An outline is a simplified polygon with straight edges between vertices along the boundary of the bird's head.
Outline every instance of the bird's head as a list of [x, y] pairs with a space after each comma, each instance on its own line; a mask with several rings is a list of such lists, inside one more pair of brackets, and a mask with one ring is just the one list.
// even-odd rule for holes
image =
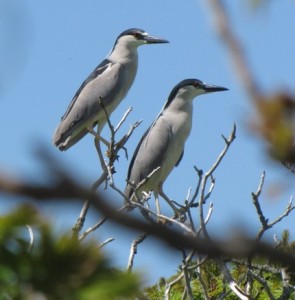
[[171, 92], [167, 102], [167, 104], [171, 103], [176, 96], [181, 96], [189, 99], [193, 99], [197, 96], [204, 94], [215, 92], [223, 91], [227, 91], [228, 89], [224, 87], [215, 85], [207, 84], [197, 79], [185, 79], [176, 85]]
[[136, 28], [133, 28], [126, 30], [119, 35], [116, 41], [115, 46], [119, 44], [136, 47], [146, 44], [148, 44], [169, 43], [170, 42], [166, 40], [161, 38], [149, 35], [148, 33], [141, 29]]

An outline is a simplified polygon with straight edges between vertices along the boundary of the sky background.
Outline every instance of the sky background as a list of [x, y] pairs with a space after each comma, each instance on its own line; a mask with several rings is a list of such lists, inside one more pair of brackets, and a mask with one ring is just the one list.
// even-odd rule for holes
[[[272, 220], [283, 212], [294, 190], [294, 176], [277, 163], [272, 162], [267, 156], [264, 145], [248, 126], [254, 114], [249, 101], [238, 81], [226, 49], [214, 31], [212, 14], [205, 0], [172, 1], [168, 0], [132, 1], [106, 0], [68, 1], [0, 0], [0, 121], [1, 125], [0, 170], [22, 179], [43, 182], [48, 178], [46, 167], [36, 156], [36, 149], [44, 145], [56, 159], [68, 168], [69, 172], [81, 183], [89, 186], [102, 174], [92, 137], [88, 136], [66, 152], [60, 152], [50, 143], [54, 130], [79, 86], [89, 74], [111, 50], [117, 36], [123, 31], [131, 27], [141, 28], [152, 34], [168, 39], [170, 44], [143, 46], [139, 48], [139, 66], [136, 79], [128, 95], [110, 118], [115, 125], [130, 106], [134, 109], [119, 133], [121, 137], [135, 121], [143, 119], [143, 123], [136, 131], [127, 145], [130, 158], [140, 138], [161, 109], [174, 85], [186, 78], [197, 78], [208, 83], [228, 87], [230, 91], [198, 97], [194, 103], [193, 129], [185, 147], [185, 154], [179, 167], [175, 168], [167, 180], [164, 189], [171, 198], [180, 202], [186, 197], [189, 187], [195, 187], [197, 177], [192, 165], [207, 171], [225, 145], [220, 135], [228, 136], [235, 122], [237, 126], [237, 137], [215, 174], [216, 185], [210, 200], [215, 204], [209, 227], [210, 232], [219, 237], [227, 237], [239, 226], [254, 235], [260, 227], [251, 199], [251, 192], [256, 191], [262, 171], [266, 170], [266, 182], [260, 202], [266, 217]], [[295, 13], [293, 1], [271, 1], [255, 11], [247, 0], [226, 2], [235, 30], [241, 40], [250, 65], [261, 88], [268, 93], [283, 89], [294, 93], [295, 64], [293, 59], [295, 51]], [[180, 254], [170, 250], [157, 240], [150, 238], [139, 247], [135, 268], [144, 272], [147, 282], [153, 283], [161, 276], [172, 275], [181, 261]], [[122, 231], [117, 225], [108, 223], [91, 236], [101, 242], [111, 236], [116, 240], [103, 249], [114, 261], [116, 265], [124, 269], [127, 264], [130, 244], [138, 233]], [[65, 204], [57, 201], [53, 204], [40, 206], [42, 211], [56, 226], [57, 230], [70, 231], [80, 212], [82, 204]], [[124, 189], [128, 163], [122, 151], [116, 169], [115, 181], [118, 187]], [[270, 242], [274, 233], [279, 235], [283, 229], [290, 228], [294, 239], [294, 213], [268, 233]], [[3, 214], [20, 203], [0, 193], [0, 209]], [[97, 222], [98, 216], [90, 211], [84, 229]], [[108, 192], [111, 201], [121, 203], [122, 199]], [[107, 127], [103, 132], [103, 137], [109, 137]]]

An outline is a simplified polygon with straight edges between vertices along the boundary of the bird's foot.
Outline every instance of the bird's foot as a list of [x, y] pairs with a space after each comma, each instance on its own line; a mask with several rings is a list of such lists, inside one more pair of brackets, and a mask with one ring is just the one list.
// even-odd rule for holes
[[179, 209], [175, 208], [174, 209], [174, 214], [173, 219], [176, 219], [183, 223], [185, 222], [187, 218], [186, 215], [185, 210], [182, 208]]
[[114, 162], [114, 161], [119, 159], [119, 155], [115, 153], [112, 149], [109, 148], [105, 153], [108, 158], [112, 161]]

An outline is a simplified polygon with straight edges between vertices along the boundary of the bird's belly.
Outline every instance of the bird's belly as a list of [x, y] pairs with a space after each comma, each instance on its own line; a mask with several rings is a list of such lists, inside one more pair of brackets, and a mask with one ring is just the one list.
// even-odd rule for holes
[[[185, 142], [190, 132], [191, 128], [190, 122], [183, 122], [179, 116], [179, 119], [174, 122], [174, 126], [171, 127], [169, 149], [167, 149], [163, 162], [162, 161], [159, 177], [161, 182], [163, 183], [169, 175], [179, 160], [184, 150]], [[178, 120], [179, 124], [176, 124]], [[184, 117], [187, 118], [187, 116]]]
[[175, 166], [179, 159], [183, 151], [184, 143], [174, 142], [171, 145], [171, 150], [166, 154], [160, 170], [160, 178], [161, 182], [164, 182]]

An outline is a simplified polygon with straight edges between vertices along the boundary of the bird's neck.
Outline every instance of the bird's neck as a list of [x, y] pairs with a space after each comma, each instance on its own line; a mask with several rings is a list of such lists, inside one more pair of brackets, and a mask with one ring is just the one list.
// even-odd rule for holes
[[193, 98], [186, 98], [179, 96], [178, 96], [171, 102], [168, 108], [170, 112], [171, 111], [184, 112], [190, 115], [192, 114], [193, 108], [193, 102], [192, 104]]
[[118, 43], [120, 44], [116, 44], [114, 48], [110, 54], [108, 58], [112, 61], [115, 62], [124, 63], [135, 62], [137, 65], [138, 58], [137, 47], [123, 43], [124, 44]]

